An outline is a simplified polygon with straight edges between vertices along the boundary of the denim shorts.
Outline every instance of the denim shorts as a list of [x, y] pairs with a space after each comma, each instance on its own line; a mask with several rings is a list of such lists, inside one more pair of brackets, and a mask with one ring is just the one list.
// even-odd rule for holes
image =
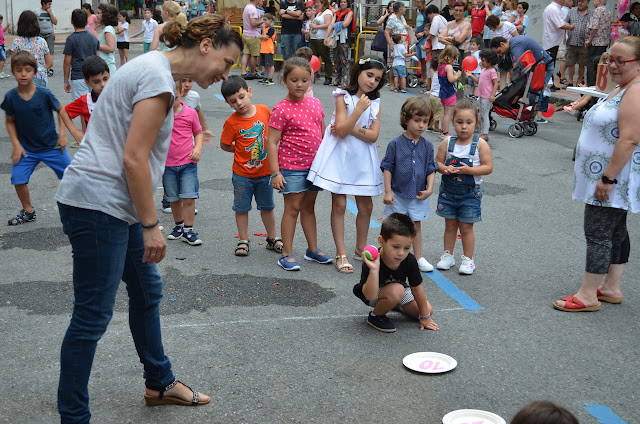
[[281, 172], [286, 182], [283, 190], [279, 191], [280, 193], [285, 194], [300, 193], [306, 191], [320, 191], [323, 189], [312, 184], [307, 178], [309, 170], [298, 170], [282, 169]]
[[162, 178], [164, 190], [166, 194], [166, 200], [170, 202], [175, 202], [181, 199], [195, 199], [199, 198], [199, 182], [197, 174], [197, 163], [191, 163], [182, 165], [166, 167]]
[[453, 219], [465, 223], [473, 223], [481, 221], [481, 204], [482, 194], [480, 185], [471, 186], [467, 185], [456, 186], [441, 184], [440, 186], [436, 214], [446, 219]]
[[30, 152], [25, 149], [26, 157], [21, 157], [18, 163], [12, 166], [11, 181], [11, 185], [28, 184], [30, 177], [39, 163], [43, 162], [53, 170], [59, 179], [61, 179], [66, 168], [71, 162], [71, 158], [67, 150], [62, 153], [60, 149], [53, 149], [48, 151], [35, 153]]
[[0, 45], [0, 61], [6, 61], [6, 58], [5, 45]]
[[248, 213], [252, 208], [252, 198], [255, 197], [258, 211], [269, 211], [274, 210], [275, 206], [273, 195], [273, 188], [270, 182], [270, 176], [259, 177], [251, 178], [232, 173], [232, 181], [234, 188], [234, 200], [232, 208], [236, 213]]
[[396, 192], [393, 192], [395, 203], [392, 205], [385, 205], [384, 210], [384, 214], [387, 216], [397, 212], [409, 216], [413, 222], [427, 220], [430, 216], [430, 210], [428, 198], [424, 200], [419, 200], [415, 198], [410, 199], [399, 197]]
[[407, 74], [407, 70], [406, 66], [393, 66], [393, 73], [394, 77], [401, 78], [406, 78]]

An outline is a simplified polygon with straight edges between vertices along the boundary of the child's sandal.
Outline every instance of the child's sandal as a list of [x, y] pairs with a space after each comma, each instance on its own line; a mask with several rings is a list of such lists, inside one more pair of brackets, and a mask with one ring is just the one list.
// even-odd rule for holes
[[235, 255], [238, 256], [248, 256], [249, 254], [249, 240], [239, 240], [235, 249]]
[[[275, 237], [271, 239], [267, 237], [266, 240], [266, 249], [275, 251], [278, 253], [282, 253], [283, 249], [283, 243], [281, 238], [279, 237]], [[278, 243], [279, 241], [279, 244], [275, 244]]]
[[13, 226], [19, 225], [28, 222], [34, 221], [36, 218], [35, 208], [32, 212], [28, 212], [23, 209], [18, 213], [17, 217], [12, 218], [8, 221], [8, 225]]

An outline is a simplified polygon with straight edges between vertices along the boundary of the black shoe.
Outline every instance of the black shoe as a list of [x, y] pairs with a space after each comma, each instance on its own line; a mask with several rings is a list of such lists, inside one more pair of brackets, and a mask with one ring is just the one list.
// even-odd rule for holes
[[332, 81], [332, 79], [330, 78], [326, 78], [323, 84], [323, 85], [328, 86], [326, 85], [331, 85]]
[[551, 92], [555, 92], [559, 90], [560, 90], [562, 89], [555, 86], [551, 86], [550, 89]]
[[49, 69], [47, 72], [48, 77], [52, 77], [54, 74], [54, 69]]

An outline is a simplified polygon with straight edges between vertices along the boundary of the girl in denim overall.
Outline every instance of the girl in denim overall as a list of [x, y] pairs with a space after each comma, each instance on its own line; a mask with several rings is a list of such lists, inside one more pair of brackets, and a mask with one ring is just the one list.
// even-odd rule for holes
[[441, 142], [436, 157], [438, 169], [442, 176], [437, 205], [436, 214], [445, 218], [444, 245], [444, 253], [436, 266], [442, 270], [448, 270], [456, 263], [453, 254], [458, 230], [461, 235], [463, 248], [462, 263], [459, 269], [460, 274], [472, 275], [476, 267], [473, 258], [475, 240], [473, 224], [481, 220], [481, 176], [491, 174], [493, 167], [491, 151], [486, 141], [474, 134], [479, 118], [475, 105], [467, 98], [456, 104], [453, 114], [453, 123], [457, 136], [450, 136]]

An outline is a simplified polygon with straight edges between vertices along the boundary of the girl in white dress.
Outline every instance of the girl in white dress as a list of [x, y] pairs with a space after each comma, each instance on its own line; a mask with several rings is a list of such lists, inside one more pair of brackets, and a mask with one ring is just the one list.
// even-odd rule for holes
[[335, 109], [330, 126], [326, 129], [323, 140], [313, 162], [307, 178], [315, 185], [332, 192], [331, 226], [336, 247], [336, 258], [335, 265], [339, 272], [350, 273], [354, 270], [347, 257], [344, 235], [345, 229], [344, 217], [346, 209], [346, 195], [355, 195], [358, 212], [356, 219], [356, 242], [354, 257], [361, 259], [361, 253], [367, 242], [367, 236], [373, 207], [372, 196], [382, 195], [384, 188], [375, 143], [378, 137], [380, 126], [380, 90], [385, 84], [386, 69], [381, 59], [376, 56], [364, 56], [352, 67], [349, 84], [346, 90], [339, 89], [334, 91]]

